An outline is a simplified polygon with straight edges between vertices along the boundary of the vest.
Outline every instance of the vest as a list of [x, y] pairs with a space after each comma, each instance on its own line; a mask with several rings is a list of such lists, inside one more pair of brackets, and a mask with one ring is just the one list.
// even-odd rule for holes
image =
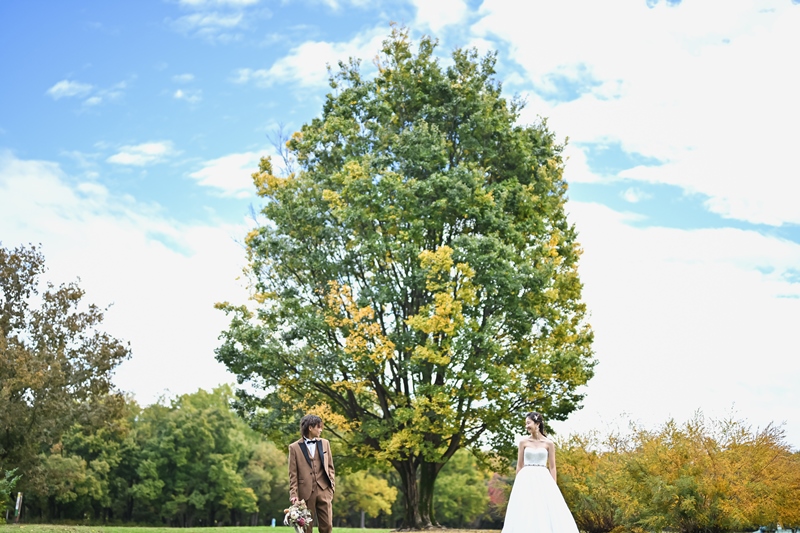
[[313, 483], [320, 487], [323, 491], [331, 486], [327, 473], [324, 468], [322, 453], [322, 447], [320, 444], [315, 451], [315, 454], [313, 458], [309, 457], [311, 460]]

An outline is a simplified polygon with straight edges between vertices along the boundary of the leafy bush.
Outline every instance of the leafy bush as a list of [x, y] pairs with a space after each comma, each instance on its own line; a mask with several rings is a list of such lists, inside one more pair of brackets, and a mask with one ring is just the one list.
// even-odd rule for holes
[[16, 469], [5, 471], [3, 476], [0, 480], [0, 521], [4, 520], [6, 510], [12, 503], [11, 497], [13, 489], [15, 488], [16, 484], [20, 477], [16, 475]]

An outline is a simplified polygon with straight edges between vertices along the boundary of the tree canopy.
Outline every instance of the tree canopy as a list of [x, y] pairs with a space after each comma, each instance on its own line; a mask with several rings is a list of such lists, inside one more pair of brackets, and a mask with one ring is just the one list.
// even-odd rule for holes
[[128, 345], [102, 331], [103, 310], [95, 305], [83, 303], [84, 291], [75, 283], [40, 286], [40, 277], [45, 270], [44, 257], [36, 247], [22, 247], [7, 249], [0, 246], [0, 471], [5, 467], [16, 468], [21, 476], [20, 487], [26, 490], [34, 486], [44, 491], [43, 470], [36, 468], [38, 455], [58, 443], [62, 434], [75, 422], [98, 428], [115, 417], [123, 405], [124, 399], [111, 382], [112, 372], [129, 354]]
[[423, 37], [415, 48], [405, 29], [394, 29], [375, 62], [378, 71], [373, 78], [363, 77], [358, 60], [340, 64], [320, 116], [305, 125], [287, 142], [287, 172], [276, 172], [270, 159], [264, 157], [254, 177], [265, 221], [245, 238], [255, 290], [253, 310], [243, 305], [219, 304], [232, 318], [217, 355], [245, 386], [239, 391], [240, 409], [273, 435], [295, 435], [298, 416], [309, 411], [320, 413], [341, 441], [345, 458], [390, 462], [402, 479], [407, 528], [432, 525], [433, 488], [439, 470], [462, 447], [484, 447], [511, 452], [525, 412], [534, 408], [555, 420], [563, 419], [581, 403], [579, 388], [591, 378], [594, 362], [577, 267], [581, 249], [563, 208], [567, 200], [560, 146], [544, 121], [531, 125], [518, 124], [521, 101], [505, 99], [495, 75], [495, 54], [479, 57], [475, 50], [454, 50], [446, 68], [435, 55], [436, 41]]

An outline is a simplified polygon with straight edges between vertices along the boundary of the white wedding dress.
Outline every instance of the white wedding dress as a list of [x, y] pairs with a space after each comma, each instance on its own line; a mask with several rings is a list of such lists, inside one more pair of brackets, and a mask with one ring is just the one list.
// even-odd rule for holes
[[546, 448], [534, 448], [526, 447], [524, 451], [524, 466], [516, 476], [509, 499], [502, 533], [578, 533], [578, 529], [562, 495], [547, 466], [548, 453]]

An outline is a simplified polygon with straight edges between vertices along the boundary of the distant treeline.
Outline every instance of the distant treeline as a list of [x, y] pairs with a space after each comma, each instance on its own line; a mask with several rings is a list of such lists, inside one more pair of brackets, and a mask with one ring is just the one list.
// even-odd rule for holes
[[[78, 521], [116, 523], [165, 524], [174, 526], [269, 525], [273, 517], [280, 523], [288, 498], [286, 451], [255, 433], [230, 407], [232, 392], [227, 386], [178, 397], [167, 405], [161, 402], [142, 409], [128, 399], [120, 417], [93, 430], [75, 422], [50, 449], [40, 453], [33, 467], [23, 472], [17, 488], [25, 492], [24, 522]], [[677, 530], [687, 532], [748, 530], [763, 525], [800, 526], [800, 454], [791, 452], [777, 427], [754, 431], [740, 422], [707, 422], [700, 416], [682, 425], [670, 421], [654, 431], [634, 427], [622, 434], [573, 436], [558, 443], [558, 481], [582, 532]], [[435, 515], [441, 524], [454, 527], [500, 528], [514, 471], [491, 472], [464, 449], [445, 467], [436, 485]], [[334, 509], [338, 526], [397, 527], [404, 513], [397, 497], [399, 484], [392, 470], [349, 471], [341, 467]], [[347, 450], [339, 450], [343, 460]]]
[[[41, 452], [22, 474], [16, 489], [24, 492], [23, 522], [67, 522], [165, 524], [174, 526], [269, 525], [274, 517], [280, 525], [288, 499], [287, 452], [257, 434], [230, 408], [232, 393], [225, 385], [210, 392], [202, 391], [182, 396], [167, 404], [158, 403], [143, 409], [128, 399], [118, 419], [108, 420], [98, 429], [75, 422], [50, 449]], [[352, 472], [340, 467], [334, 509], [337, 525], [359, 526], [362, 522], [372, 527], [394, 527], [403, 515], [397, 497], [397, 481], [389, 471], [371, 470]], [[442, 522], [456, 526], [476, 524], [488, 509], [487, 474], [481, 471], [470, 454], [465, 452], [456, 456], [443, 474], [437, 506]], [[15, 465], [2, 464], [7, 469]]]
[[56, 444], [39, 454], [36, 462], [24, 471], [18, 487], [25, 491], [24, 520], [45, 522], [65, 520], [78, 520], [145, 523], [163, 523], [179, 526], [227, 524], [254, 524], [280, 514], [286, 499], [285, 455], [273, 445], [260, 438], [229, 408], [230, 392], [226, 387], [210, 392], [201, 391], [180, 397], [168, 405], [156, 404], [142, 409], [133, 401], [126, 402], [119, 418], [110, 420], [97, 429], [77, 422], [69, 427]]

